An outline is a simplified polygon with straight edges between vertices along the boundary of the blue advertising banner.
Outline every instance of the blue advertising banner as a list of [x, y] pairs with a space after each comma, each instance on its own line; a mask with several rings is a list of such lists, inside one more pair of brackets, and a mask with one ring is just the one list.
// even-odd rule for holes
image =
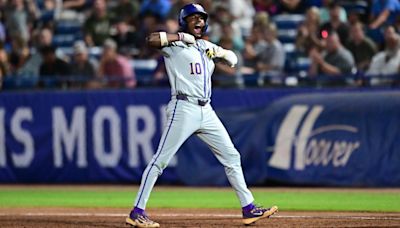
[[[40, 91], [4, 93], [0, 94], [0, 183], [126, 183], [139, 182], [143, 170], [156, 151], [164, 122], [166, 121], [165, 108], [170, 98], [170, 89], [147, 89], [130, 91], [126, 90], [94, 91]], [[224, 90], [215, 92], [213, 103], [220, 108], [263, 106], [269, 103], [275, 97], [284, 96], [291, 91], [283, 91], [279, 93], [272, 93], [261, 90], [250, 91]], [[179, 183], [186, 180], [180, 180], [176, 172], [179, 158], [175, 157], [160, 178], [160, 182], [167, 183]], [[218, 184], [226, 183], [222, 166], [218, 164], [218, 181], [212, 183]], [[212, 154], [202, 143], [197, 142], [193, 145], [200, 145], [201, 150], [195, 149], [200, 154]], [[182, 160], [185, 161], [186, 152], [179, 152], [178, 155], [183, 156]], [[199, 184], [211, 183], [211, 180], [198, 181]]]
[[[134, 93], [126, 91], [66, 92], [47, 92], [13, 93], [1, 94], [0, 107], [0, 176], [1, 182], [90, 182], [119, 182], [138, 181], [145, 166], [151, 159], [157, 145], [164, 119], [164, 107], [169, 98], [166, 92], [156, 90], [151, 93], [140, 91]], [[177, 177], [171, 169], [167, 169], [163, 177], [165, 181], [175, 181]]]
[[[248, 184], [259, 184], [271, 179], [294, 184], [306, 184], [350, 186], [400, 186], [400, 156], [396, 148], [399, 141], [400, 91], [381, 92], [352, 90], [345, 93], [341, 90], [331, 90], [297, 89], [214, 90], [212, 104], [230, 134], [235, 145], [241, 154], [243, 170]], [[148, 89], [144, 90], [74, 91], [49, 91], [0, 93], [0, 183], [139, 183], [143, 170], [156, 151], [165, 120], [165, 107], [170, 98], [169, 89]], [[228, 185], [223, 168], [206, 145], [195, 137], [191, 137], [182, 147], [159, 179], [159, 183], [183, 183], [189, 185]]]
[[398, 146], [400, 139], [400, 92], [346, 93], [332, 94], [328, 93], [314, 94], [306, 94], [286, 97], [276, 101], [267, 108], [259, 117], [263, 122], [256, 131], [259, 131], [259, 142], [266, 142], [264, 149], [268, 155], [268, 178], [290, 183], [320, 185], [349, 186], [400, 186], [400, 153]]

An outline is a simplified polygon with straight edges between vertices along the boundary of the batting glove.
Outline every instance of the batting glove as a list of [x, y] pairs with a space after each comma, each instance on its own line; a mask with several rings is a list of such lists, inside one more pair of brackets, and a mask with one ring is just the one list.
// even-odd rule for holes
[[219, 58], [223, 58], [225, 55], [225, 50], [221, 48], [215, 47], [211, 48], [206, 50], [206, 54], [210, 59]]
[[184, 42], [188, 44], [192, 44], [196, 43], [196, 40], [194, 36], [190, 34], [182, 32], [180, 32], [178, 33], [179, 39], [179, 40]]
[[236, 54], [230, 50], [226, 50], [220, 47], [214, 47], [206, 50], [206, 55], [211, 59], [217, 58], [221, 58], [227, 61], [230, 66], [233, 67], [237, 64], [238, 60]]

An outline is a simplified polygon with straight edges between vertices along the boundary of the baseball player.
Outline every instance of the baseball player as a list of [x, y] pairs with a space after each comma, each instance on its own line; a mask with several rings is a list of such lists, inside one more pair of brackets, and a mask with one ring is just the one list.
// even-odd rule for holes
[[135, 200], [134, 207], [125, 222], [130, 225], [140, 227], [159, 227], [159, 224], [149, 219], [145, 212], [146, 205], [157, 178], [161, 175], [170, 160], [187, 138], [194, 134], [207, 144], [224, 167], [226, 174], [231, 185], [234, 189], [242, 207], [243, 222], [246, 226], [260, 219], [269, 217], [279, 209], [275, 206], [268, 208], [263, 208], [255, 205], [253, 196], [246, 185], [241, 166], [240, 155], [234, 146], [226, 130], [210, 104], [211, 92], [211, 76], [215, 66], [213, 60], [218, 57], [223, 60], [233, 68], [237, 62], [237, 57], [232, 51], [224, 49], [208, 41], [202, 39], [202, 35], [206, 32], [208, 15], [200, 4], [188, 4], [181, 9], [179, 17], [180, 32], [176, 34], [168, 34], [164, 32], [151, 33], [146, 40], [151, 47], [160, 48], [164, 56], [165, 64], [171, 87], [171, 99], [167, 107], [167, 122], [160, 140], [159, 146], [157, 151], [143, 173], [140, 187]]

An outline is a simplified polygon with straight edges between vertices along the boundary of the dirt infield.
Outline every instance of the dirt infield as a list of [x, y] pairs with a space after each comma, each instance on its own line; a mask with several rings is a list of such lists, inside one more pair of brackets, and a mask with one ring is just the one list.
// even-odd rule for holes
[[[129, 209], [94, 209], [80, 208], [76, 209], [56, 208], [24, 209], [16, 208], [10, 209], [0, 208], [0, 227], [46, 227], [50, 228], [79, 227], [129, 227], [124, 223], [124, 219]], [[299, 212], [281, 211], [270, 218], [261, 220], [249, 227], [400, 227], [400, 213], [354, 213], [340, 212], [336, 213], [332, 212]], [[246, 227], [241, 224], [240, 215], [240, 211], [236, 210], [206, 209], [149, 209], [148, 212], [151, 217], [162, 225], [160, 227]]]

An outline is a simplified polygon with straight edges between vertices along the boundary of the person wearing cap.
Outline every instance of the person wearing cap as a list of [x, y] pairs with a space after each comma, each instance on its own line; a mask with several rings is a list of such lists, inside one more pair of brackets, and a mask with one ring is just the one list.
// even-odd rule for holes
[[99, 69], [99, 76], [102, 78], [107, 79], [106, 87], [116, 88], [120, 87], [133, 88], [136, 86], [136, 80], [134, 72], [132, 66], [127, 58], [117, 53], [117, 46], [116, 42], [111, 39], [106, 39], [103, 45], [103, 51], [100, 62]]
[[73, 51], [72, 60], [69, 65], [70, 65], [70, 74], [74, 79], [72, 85], [74, 87], [78, 87], [80, 88], [90, 84], [95, 78], [97, 74], [96, 71], [96, 67], [94, 63], [89, 59], [88, 50], [86, 44], [82, 41], [79, 40], [74, 43], [73, 47]]

